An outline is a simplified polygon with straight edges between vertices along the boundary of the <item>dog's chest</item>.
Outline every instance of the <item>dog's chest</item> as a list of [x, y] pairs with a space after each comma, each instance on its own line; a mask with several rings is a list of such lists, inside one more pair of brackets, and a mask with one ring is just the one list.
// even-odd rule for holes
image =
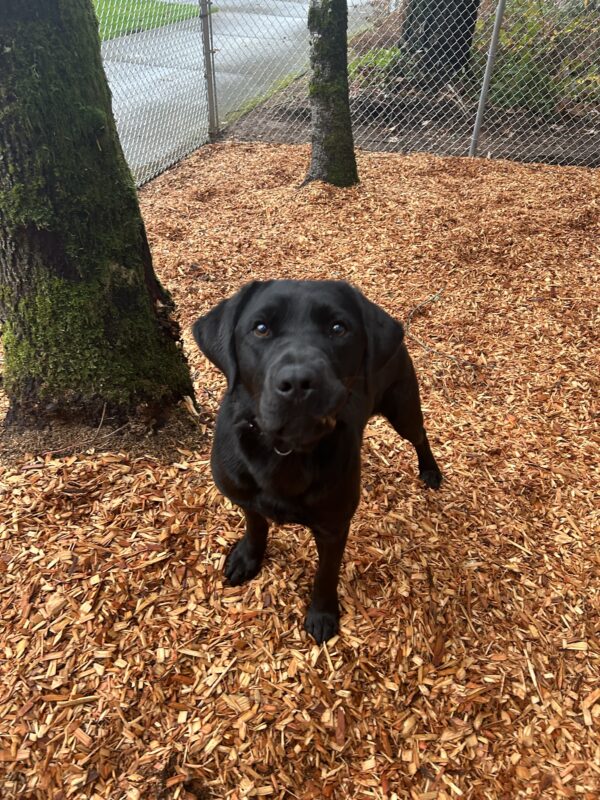
[[[262, 470], [260, 475], [255, 475], [259, 489], [255, 498], [257, 509], [265, 516], [279, 523], [288, 523], [307, 524], [311, 517], [314, 495], [319, 493], [318, 482], [313, 469], [303, 463], [301, 458], [292, 456], [282, 458], [268, 469]], [[283, 460], [289, 457], [289, 461]]]
[[261, 494], [275, 498], [288, 498], [292, 500], [306, 494], [310, 489], [315, 479], [315, 470], [312, 464], [295, 453], [288, 456], [278, 457], [254, 472], [255, 477], [261, 490]]
[[310, 526], [313, 521], [314, 514], [310, 504], [303, 502], [303, 498], [286, 498], [282, 496], [275, 496], [266, 492], [261, 492], [256, 495], [252, 504], [255, 510], [263, 516], [272, 521], [278, 524], [297, 524]]

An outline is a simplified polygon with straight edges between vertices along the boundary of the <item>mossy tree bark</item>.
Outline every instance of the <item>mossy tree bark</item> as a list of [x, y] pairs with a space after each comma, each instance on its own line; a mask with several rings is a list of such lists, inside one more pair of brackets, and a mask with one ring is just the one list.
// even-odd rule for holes
[[347, 50], [347, 9], [346, 0], [310, 0], [308, 23], [310, 38], [312, 75], [309, 89], [312, 119], [312, 151], [311, 162], [305, 181], [320, 180], [338, 186], [347, 187], [359, 182], [354, 150], [349, 101]]
[[101, 61], [97, 23], [90, 0], [4, 0], [0, 28], [0, 320], [5, 358], [4, 384], [11, 403], [10, 420], [27, 422], [58, 414], [92, 421], [104, 408], [122, 417], [144, 403], [157, 412], [192, 392], [189, 370], [180, 345], [178, 328], [169, 315], [172, 304], [155, 275], [133, 181], [123, 156], [112, 115], [111, 100]]

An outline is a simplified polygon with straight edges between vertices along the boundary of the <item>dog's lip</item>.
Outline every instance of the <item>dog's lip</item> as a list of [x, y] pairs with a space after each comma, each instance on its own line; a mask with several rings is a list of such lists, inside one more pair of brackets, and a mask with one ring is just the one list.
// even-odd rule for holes
[[304, 434], [287, 434], [284, 426], [275, 430], [270, 429], [261, 426], [263, 433], [267, 435], [274, 450], [279, 456], [287, 456], [291, 453], [308, 453], [326, 436], [334, 431], [338, 421], [332, 413], [326, 416], [312, 418], [313, 428]]
[[300, 452], [311, 449], [323, 436], [323, 432], [321, 431], [315, 435], [303, 437], [294, 436], [292, 437], [287, 437], [284, 435], [278, 435], [273, 438], [273, 448], [281, 454], [287, 454], [292, 451], [298, 451]]
[[326, 416], [318, 418], [318, 422], [327, 428], [333, 430], [337, 424], [337, 415], [331, 414]]
[[301, 435], [286, 436], [284, 429], [281, 429], [272, 435], [273, 447], [275, 451], [280, 455], [288, 455], [292, 452], [308, 452], [325, 436], [332, 432], [335, 428], [337, 424], [337, 418], [333, 414], [328, 416], [315, 418], [316, 427], [311, 433], [303, 436]]
[[[287, 440], [296, 437], [292, 436], [286, 436], [286, 429], [293, 423], [298, 421], [298, 418], [291, 417], [283, 421], [263, 419], [258, 414], [252, 421], [262, 432], [275, 439]], [[335, 411], [322, 415], [305, 415], [304, 419], [307, 428], [321, 433], [323, 428], [333, 429], [338, 424], [338, 415]]]

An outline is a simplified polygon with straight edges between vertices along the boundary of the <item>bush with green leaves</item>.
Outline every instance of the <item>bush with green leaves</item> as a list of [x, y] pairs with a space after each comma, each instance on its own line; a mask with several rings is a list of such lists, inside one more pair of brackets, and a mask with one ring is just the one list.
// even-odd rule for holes
[[372, 49], [350, 61], [349, 66], [349, 81], [369, 85], [384, 85], [401, 70], [403, 62], [403, 55], [400, 47], [382, 47]]
[[[598, 54], [600, 50], [600, 20], [597, 12], [585, 8], [581, 2], [564, 5], [553, 2], [538, 2], [530, 0], [515, 0], [503, 23], [490, 92], [490, 104], [497, 107], [527, 110], [544, 118], [562, 112], [585, 112], [582, 106], [594, 106], [600, 112], [600, 91]], [[474, 54], [474, 65], [482, 67], [487, 54], [484, 44], [489, 38], [485, 31], [491, 27], [491, 20], [480, 23], [482, 29], [478, 37], [480, 46]]]
[[[543, 119], [566, 113], [580, 117], [600, 114], [600, 15], [595, 0], [510, 0], [503, 22], [489, 97], [489, 106], [501, 109], [527, 111]], [[429, 66], [420, 59], [419, 54], [412, 54], [400, 46], [375, 47], [349, 61], [350, 80], [363, 90], [402, 87], [399, 76], [409, 81], [411, 86], [424, 93], [436, 93], [445, 82], [436, 82]], [[494, 15], [492, 5], [485, 14], [480, 12], [470, 63], [466, 69], [452, 79], [454, 88], [468, 104], [476, 103], [486, 62]]]

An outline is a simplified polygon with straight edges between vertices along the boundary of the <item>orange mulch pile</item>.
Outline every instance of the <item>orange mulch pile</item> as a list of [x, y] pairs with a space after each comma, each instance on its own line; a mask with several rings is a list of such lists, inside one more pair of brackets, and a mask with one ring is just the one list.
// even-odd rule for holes
[[[298, 188], [309, 158], [306, 147], [227, 144], [205, 148], [143, 189], [140, 195], [158, 272], [177, 300], [202, 412], [172, 458], [129, 451], [116, 434], [73, 454], [29, 455], [0, 468], [0, 797], [42, 800], [181, 800], [254, 797], [412, 800], [598, 798], [600, 791], [600, 654], [599, 441], [596, 428], [600, 182], [593, 170], [429, 157], [361, 153], [361, 186], [346, 191], [320, 185]], [[418, 485], [415, 456], [383, 420], [372, 420], [365, 435], [363, 493], [341, 574], [342, 635], [319, 648], [301, 629], [316, 559], [309, 531], [294, 527], [273, 528], [261, 576], [239, 589], [222, 585], [225, 553], [241, 532], [241, 515], [213, 487], [208, 463], [212, 426], [224, 380], [193, 348], [188, 327], [195, 317], [251, 277], [347, 278], [410, 326], [408, 343], [420, 377], [429, 436], [446, 480], [437, 494]]]

